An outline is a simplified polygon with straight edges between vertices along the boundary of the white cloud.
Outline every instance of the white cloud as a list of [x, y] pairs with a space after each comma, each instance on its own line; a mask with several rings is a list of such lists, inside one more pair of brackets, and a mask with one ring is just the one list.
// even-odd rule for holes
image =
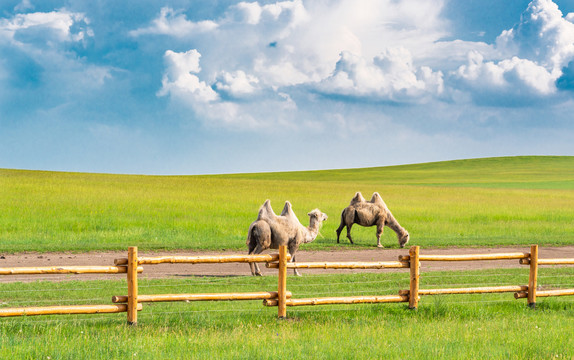
[[202, 79], [203, 71], [200, 64], [201, 55], [197, 50], [193, 49], [186, 52], [179, 53], [169, 50], [165, 52], [164, 59], [166, 67], [162, 81], [162, 86], [156, 95], [161, 96], [170, 96], [180, 104], [191, 109], [207, 126], [224, 126], [230, 128], [244, 129], [248, 128], [252, 129], [256, 128], [261, 129], [270, 128], [278, 124], [288, 125], [290, 121], [285, 120], [293, 116], [291, 111], [297, 108], [289, 95], [281, 92], [268, 94], [258, 93], [258, 101], [254, 104], [250, 102], [235, 102], [229, 100], [242, 99], [258, 91], [258, 79], [242, 71], [228, 72], [221, 72], [212, 86]]
[[433, 71], [427, 67], [417, 68], [413, 66], [412, 59], [410, 52], [403, 48], [396, 48], [387, 50], [370, 61], [364, 58], [347, 52], [343, 52], [334, 72], [330, 77], [321, 82], [318, 87], [319, 91], [328, 94], [344, 95], [354, 97], [366, 97], [372, 100], [406, 102], [412, 101], [416, 102], [421, 101], [428, 95], [440, 95], [443, 90], [443, 84], [442, 73]]
[[[16, 44], [20, 44], [29, 42], [21, 39], [37, 39], [39, 36], [49, 42], [76, 42], [84, 40], [88, 36], [94, 36], [93, 31], [88, 27], [89, 21], [83, 13], [71, 12], [64, 9], [45, 13], [39, 12], [23, 14], [17, 14], [11, 18], [0, 19], [0, 36], [11, 41]], [[25, 37], [26, 33], [33, 31], [33, 37]], [[80, 26], [76, 32], [72, 31], [72, 26]]]
[[148, 34], [155, 34], [168, 35], [180, 38], [196, 34], [215, 30], [218, 26], [218, 24], [212, 21], [208, 20], [197, 22], [189, 21], [186, 16], [180, 11], [175, 11], [167, 6], [161, 9], [158, 18], [154, 19], [150, 26], [131, 31], [130, 30], [130, 35], [136, 37]]
[[301, 69], [297, 67], [297, 65], [292, 62], [287, 60], [273, 61], [264, 56], [262, 56], [254, 60], [253, 71], [262, 79], [263, 83], [267, 84], [269, 87], [274, 88], [285, 86], [293, 86], [307, 83], [313, 80], [311, 76]]
[[533, 61], [559, 76], [559, 72], [574, 58], [574, 24], [566, 19], [555, 3], [550, 0], [533, 0], [522, 15], [520, 23], [509, 30], [504, 31], [497, 39], [497, 47], [502, 53], [516, 56]]
[[479, 42], [456, 40], [449, 41], [440, 41], [434, 42], [432, 47], [416, 57], [417, 62], [438, 70], [447, 71], [456, 70], [462, 64], [466, 63], [470, 52], [479, 52], [486, 60], [499, 59], [500, 57], [494, 46], [483, 42]]
[[[239, 117], [250, 127], [281, 123], [294, 118], [288, 115], [278, 122], [269, 115], [272, 109], [289, 105], [299, 111], [310, 111], [317, 92], [336, 102], [345, 97], [349, 101], [420, 104], [444, 100], [465, 102], [469, 98], [481, 104], [500, 105], [506, 101], [513, 106], [522, 106], [538, 99], [550, 99], [561, 91], [554, 85], [562, 74], [562, 68], [574, 59], [574, 26], [570, 15], [563, 17], [557, 6], [550, 0], [534, 0], [522, 15], [520, 23], [500, 35], [495, 44], [457, 40], [445, 41], [445, 37], [452, 37], [442, 13], [444, 2], [385, 0], [306, 2], [295, 0], [272, 3], [242, 2], [228, 7], [219, 18], [197, 22], [189, 21], [184, 14], [165, 7], [149, 27], [133, 31], [131, 35], [162, 34], [175, 38], [194, 49], [187, 52], [166, 52], [166, 67], [159, 95], [176, 97], [199, 112], [206, 113], [205, 108], [209, 103], [209, 121], [224, 124], [240, 124]], [[199, 68], [199, 51], [203, 62]], [[289, 102], [280, 94], [289, 95]], [[194, 34], [192, 42], [186, 38]]]
[[562, 74], [564, 67], [574, 59], [574, 24], [564, 18], [557, 5], [550, 0], [533, 0], [522, 14], [520, 22], [511, 29], [503, 31], [496, 41], [496, 50], [500, 58], [486, 62], [482, 53], [474, 51], [469, 54], [467, 63], [451, 74], [454, 86], [464, 91], [468, 91], [470, 96], [479, 103], [494, 105], [506, 102], [512, 106], [531, 104], [533, 100], [547, 99], [558, 94], [556, 82]]
[[[415, 66], [409, 49], [420, 51], [445, 35], [445, 21], [439, 19], [443, 1], [430, 3], [423, 0], [400, 1], [388, 0], [368, 0], [359, 4], [351, 0], [342, 0], [326, 2], [306, 2], [295, 0], [264, 4], [253, 2], [241, 2], [228, 8], [221, 17], [211, 20], [209, 35], [194, 37], [193, 48], [202, 55], [202, 70], [191, 69], [166, 61], [166, 69], [159, 96], [176, 95], [195, 109], [208, 100], [213, 105], [226, 103], [227, 108], [235, 100], [242, 101], [233, 108], [247, 113], [258, 123], [275, 122], [264, 109], [299, 106], [294, 102], [308, 101], [309, 94], [296, 100], [291, 96], [294, 91], [300, 94], [312, 89], [325, 93], [399, 102], [423, 101], [443, 92], [442, 73], [425, 66]], [[183, 13], [164, 8], [150, 26], [133, 31], [131, 35], [164, 34], [186, 41], [180, 35], [200, 24], [188, 20]], [[257, 104], [244, 101], [257, 95]], [[345, 75], [353, 84], [341, 83]], [[176, 76], [175, 69], [183, 69]], [[289, 101], [285, 100], [284, 94], [289, 96]]]
[[169, 50], [165, 51], [164, 58], [166, 69], [162, 81], [162, 87], [158, 94], [160, 96], [171, 94], [184, 98], [189, 97], [192, 101], [207, 102], [219, 99], [218, 94], [195, 74], [199, 73], [201, 70], [199, 63], [201, 55], [197, 50], [193, 49], [183, 53], [179, 53]]
[[286, 35], [288, 34], [287, 30], [307, 21], [309, 17], [303, 4], [302, 0], [296, 0], [292, 1], [285, 1], [268, 4], [262, 6], [257, 2], [241, 2], [236, 5], [230, 7], [227, 13], [227, 17], [221, 22], [234, 22], [252, 25], [257, 25], [261, 23], [271, 23], [280, 24], [284, 30], [283, 34]]
[[487, 104], [504, 103], [511, 105], [517, 105], [517, 101], [522, 103], [531, 101], [537, 98], [549, 96], [556, 92], [555, 77], [545, 68], [532, 61], [515, 57], [497, 62], [485, 61], [482, 55], [477, 52], [469, 53], [468, 63], [460, 67], [453, 76], [459, 87], [470, 91], [470, 95], [479, 103]]
[[[257, 2], [242, 2], [228, 8], [223, 17], [209, 21], [214, 25], [208, 38], [194, 37], [194, 45], [207, 59], [205, 67], [210, 80], [223, 71], [231, 72], [241, 70], [251, 74], [270, 87], [287, 86], [322, 80], [331, 74], [341, 52], [346, 51], [369, 58], [375, 57], [387, 48], [401, 46], [410, 50], [420, 52], [445, 35], [446, 22], [439, 18], [443, 1], [429, 3], [423, 0], [400, 1], [388, 0], [371, 0], [358, 3], [351, 0], [304, 3], [300, 0], [292, 0], [262, 5]], [[135, 36], [150, 33], [160, 33], [180, 38], [189, 32], [180, 29], [191, 28], [199, 24], [187, 20], [184, 14], [165, 8], [149, 27], [131, 31]]]
[[[88, 63], [84, 58], [78, 56], [71, 48], [78, 45], [88, 46], [88, 39], [95, 36], [89, 25], [90, 21], [84, 13], [70, 11], [65, 8], [49, 12], [36, 12], [21, 14], [16, 14], [11, 17], [0, 19], [0, 53], [18, 54], [18, 59], [5, 58], [3, 62], [6, 69], [17, 68], [21, 66], [15, 62], [24, 60], [37, 66], [36, 72], [42, 75], [36, 78], [36, 82], [42, 82], [49, 90], [50, 96], [63, 98], [67, 100], [76, 98], [80, 92], [102, 86], [106, 80], [112, 77], [112, 68]], [[23, 1], [22, 6], [28, 4]], [[24, 78], [24, 82], [29, 80]]]
[[246, 95], [254, 93], [259, 82], [257, 78], [251, 75], [247, 75], [244, 71], [239, 70], [232, 73], [225, 72], [221, 73], [215, 85], [217, 91], [225, 93], [231, 97], [240, 98]]

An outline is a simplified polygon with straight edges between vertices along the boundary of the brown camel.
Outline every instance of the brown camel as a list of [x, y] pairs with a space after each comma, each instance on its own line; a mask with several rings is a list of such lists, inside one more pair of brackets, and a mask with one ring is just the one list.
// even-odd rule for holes
[[[313, 242], [318, 234], [323, 221], [327, 220], [327, 215], [316, 208], [307, 214], [310, 218], [310, 223], [308, 227], [303, 226], [299, 221], [292, 209], [290, 202], [286, 201], [283, 210], [279, 216], [274, 213], [269, 200], [266, 200], [259, 210], [257, 220], [250, 225], [246, 243], [249, 250], [249, 254], [259, 254], [263, 251], [269, 249], [277, 249], [282, 245], [286, 245], [291, 256], [291, 262], [295, 262], [295, 254], [301, 244]], [[253, 275], [262, 276], [261, 272], [257, 263], [249, 263]], [[300, 276], [298, 270], [294, 269], [295, 275]]]
[[351, 230], [352, 225], [355, 224], [368, 227], [373, 226], [377, 227], [376, 235], [377, 237], [377, 247], [382, 247], [380, 240], [384, 226], [389, 226], [397, 235], [399, 245], [402, 249], [409, 240], [409, 234], [398, 222], [394, 217], [386, 205], [381, 197], [377, 192], [373, 193], [371, 200], [367, 202], [363, 197], [361, 193], [357, 192], [351, 201], [350, 205], [343, 210], [341, 216], [341, 222], [339, 227], [336, 231], [337, 235], [337, 243], [339, 243], [340, 234], [344, 227], [347, 226], [347, 237], [352, 245]]

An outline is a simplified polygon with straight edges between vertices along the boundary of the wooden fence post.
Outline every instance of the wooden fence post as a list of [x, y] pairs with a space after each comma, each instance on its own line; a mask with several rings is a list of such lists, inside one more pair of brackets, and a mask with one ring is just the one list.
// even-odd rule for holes
[[419, 258], [419, 253], [420, 249], [419, 246], [412, 246], [409, 251], [410, 259], [410, 280], [409, 303], [409, 309], [417, 309], [418, 305], [419, 291], [420, 263]]
[[137, 271], [138, 264], [137, 247], [128, 247], [128, 264], [127, 279], [128, 291], [127, 314], [127, 321], [129, 325], [137, 325], [138, 288], [138, 284]]
[[279, 257], [278, 280], [278, 318], [286, 318], [286, 296], [287, 292], [286, 288], [287, 272], [287, 246], [279, 246]]
[[529, 282], [528, 287], [528, 306], [533, 309], [535, 308], [536, 302], [537, 273], [538, 269], [538, 245], [531, 245], [530, 262]]

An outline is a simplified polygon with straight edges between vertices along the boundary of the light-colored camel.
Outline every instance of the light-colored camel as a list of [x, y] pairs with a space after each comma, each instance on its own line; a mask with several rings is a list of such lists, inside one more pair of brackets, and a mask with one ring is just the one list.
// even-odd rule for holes
[[[327, 215], [316, 209], [309, 212], [310, 222], [308, 228], [302, 225], [293, 211], [290, 202], [286, 201], [283, 210], [279, 216], [276, 215], [270, 205], [270, 200], [266, 200], [259, 210], [257, 220], [250, 225], [246, 243], [249, 250], [249, 254], [259, 254], [265, 250], [270, 249], [277, 249], [282, 245], [286, 245], [291, 256], [291, 262], [295, 262], [295, 254], [301, 244], [313, 242], [318, 234], [323, 221], [327, 220]], [[253, 275], [262, 276], [261, 272], [257, 263], [249, 263]], [[295, 275], [301, 276], [296, 268], [294, 270]]]
[[399, 245], [402, 249], [409, 240], [409, 234], [398, 222], [394, 217], [386, 205], [381, 197], [377, 192], [373, 193], [372, 197], [370, 201], [366, 201], [360, 192], [357, 192], [351, 201], [349, 206], [342, 211], [341, 218], [341, 222], [339, 227], [336, 231], [337, 235], [337, 243], [339, 243], [340, 234], [344, 227], [347, 226], [347, 237], [352, 245], [351, 228], [354, 223], [365, 227], [376, 226], [377, 247], [382, 247], [380, 240], [384, 226], [389, 226], [397, 235]]

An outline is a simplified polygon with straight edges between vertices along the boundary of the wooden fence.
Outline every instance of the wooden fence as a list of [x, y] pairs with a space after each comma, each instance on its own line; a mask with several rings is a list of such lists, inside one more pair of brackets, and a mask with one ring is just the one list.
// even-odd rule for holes
[[[75, 314], [115, 313], [128, 311], [126, 304], [101, 304], [99, 305], [83, 305], [61, 306], [28, 307], [8, 308], [0, 308], [0, 317], [20, 316], [29, 315], [52, 315]], [[128, 272], [127, 266], [52, 266], [50, 267], [22, 267], [0, 268], [0, 275], [26, 275], [49, 274], [124, 274]], [[143, 267], [138, 267], [134, 270], [138, 273], [143, 272]], [[136, 310], [141, 310], [143, 306], [139, 305]]]
[[121, 258], [114, 261], [115, 265], [122, 265], [127, 264], [128, 292], [127, 296], [113, 296], [112, 301], [116, 303], [127, 303], [128, 324], [137, 324], [137, 306], [144, 302], [189, 301], [213, 301], [236, 300], [260, 300], [275, 299], [281, 297], [291, 298], [291, 293], [284, 291], [281, 293], [281, 286], [278, 291], [260, 292], [238, 293], [182, 294], [164, 294], [142, 295], [138, 295], [137, 276], [136, 268], [140, 265], [153, 265], [167, 263], [173, 264], [228, 263], [232, 262], [239, 263], [270, 262], [285, 262], [291, 257], [286, 254], [286, 247], [281, 248], [278, 254], [250, 255], [230, 255], [222, 256], [216, 255], [194, 256], [177, 256], [143, 257], [138, 258], [136, 246], [128, 248], [128, 258]]
[[[574, 259], [538, 259], [538, 245], [532, 245], [530, 252], [466, 255], [422, 255], [418, 246], [411, 247], [408, 255], [399, 256], [398, 261], [378, 262], [314, 262], [292, 263], [285, 246], [279, 248], [279, 254], [253, 255], [227, 255], [138, 257], [137, 247], [129, 247], [127, 258], [114, 259], [115, 266], [62, 266], [27, 268], [28, 267], [0, 268], [0, 275], [31, 274], [123, 274], [127, 274], [127, 295], [112, 296], [113, 304], [9, 308], [0, 309], [0, 317], [28, 315], [110, 313], [127, 312], [127, 320], [129, 324], [137, 324], [137, 312], [142, 310], [142, 303], [149, 302], [186, 301], [263, 300], [264, 306], [278, 306], [278, 318], [286, 318], [286, 307], [312, 305], [374, 303], [392, 303], [409, 302], [409, 308], [416, 309], [421, 296], [445, 294], [468, 294], [513, 292], [516, 299], [528, 298], [528, 306], [534, 308], [538, 297], [574, 295], [574, 289], [564, 289], [537, 291], [538, 266], [543, 265], [574, 265]], [[139, 295], [138, 290], [138, 274], [143, 272], [143, 265], [150, 265], [166, 263], [176, 264], [187, 263], [195, 264], [204, 263], [227, 263], [229, 262], [244, 263], [265, 262], [267, 267], [278, 269], [278, 291], [224, 293], [176, 294], [155, 294]], [[287, 270], [296, 268], [319, 269], [409, 269], [409, 290], [399, 290], [397, 295], [332, 297], [302, 298], [293, 299], [291, 292], [287, 290]], [[529, 266], [529, 283], [525, 285], [515, 285], [461, 288], [429, 289], [420, 288], [420, 264], [425, 261], [465, 261], [504, 260], [515, 259], [521, 264]]]

